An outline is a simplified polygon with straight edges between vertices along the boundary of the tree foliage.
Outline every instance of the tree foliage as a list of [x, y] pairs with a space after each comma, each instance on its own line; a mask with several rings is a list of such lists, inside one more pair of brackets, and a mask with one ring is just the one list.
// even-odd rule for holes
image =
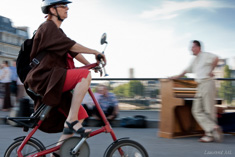
[[132, 80], [134, 81], [130, 81], [129, 85], [130, 89], [130, 96], [133, 97], [136, 95], [140, 96], [143, 95], [144, 95], [144, 88], [143, 84], [139, 81], [138, 81]]
[[131, 81], [128, 83], [120, 85], [119, 86], [114, 88], [113, 91], [117, 96], [122, 97], [132, 97], [137, 96], [135, 95], [142, 96], [144, 93], [144, 85], [139, 81], [134, 80], [132, 81]]
[[[232, 86], [232, 82], [230, 81], [223, 81], [221, 84], [221, 86], [219, 90], [219, 96], [225, 100], [228, 104], [232, 104], [231, 103], [233, 99], [234, 91], [234, 87]], [[224, 78], [230, 78], [231, 76], [231, 72], [228, 65], [226, 65], [224, 71]]]
[[121, 85], [120, 85], [116, 87], [113, 89], [113, 93], [117, 94], [116, 95], [116, 96], [121, 97], [129, 97], [129, 84], [123, 84]]

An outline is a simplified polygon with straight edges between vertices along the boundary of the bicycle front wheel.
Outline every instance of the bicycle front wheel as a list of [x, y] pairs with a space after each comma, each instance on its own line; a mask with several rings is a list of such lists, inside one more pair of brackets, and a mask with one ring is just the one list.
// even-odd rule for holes
[[[44, 146], [43, 146], [39, 143], [33, 140], [29, 140], [26, 144], [21, 152], [24, 157], [25, 157], [32, 154], [45, 150]], [[19, 139], [21, 140], [17, 140], [12, 143], [7, 149], [5, 153], [4, 157], [17, 157], [18, 155], [17, 156], [17, 151], [19, 147], [23, 141], [23, 139]], [[44, 157], [46, 156], [41, 156]]]
[[110, 147], [108, 149], [104, 155], [104, 157], [148, 157], [148, 154], [144, 147], [142, 145], [135, 141], [127, 139], [123, 139], [115, 143]]

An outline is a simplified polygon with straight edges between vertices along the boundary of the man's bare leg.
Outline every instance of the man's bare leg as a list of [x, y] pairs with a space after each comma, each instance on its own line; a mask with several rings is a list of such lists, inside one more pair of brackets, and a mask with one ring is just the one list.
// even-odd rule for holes
[[[67, 122], [71, 123], [79, 119], [78, 118], [79, 109], [84, 97], [88, 90], [90, 85], [91, 79], [91, 74], [89, 73], [87, 77], [88, 78], [83, 78], [82, 81], [77, 84], [74, 89], [72, 101], [70, 109], [69, 114], [66, 120]], [[81, 123], [78, 123], [73, 126], [74, 130], [77, 130], [82, 127]], [[68, 127], [66, 123], [65, 123], [64, 127]], [[86, 133], [88, 131], [89, 132], [90, 130], [91, 129], [87, 130], [86, 129]]]
[[[69, 112], [69, 114], [66, 120], [66, 121], [70, 123], [75, 121], [78, 120], [78, 115], [79, 109], [83, 99], [89, 88], [91, 80], [91, 74], [89, 73], [87, 77], [88, 78], [83, 78], [82, 81], [77, 84], [74, 89], [71, 105]], [[62, 134], [57, 145], [61, 144], [63, 143], [59, 141], [62, 141], [68, 138], [73, 136], [73, 134], [69, 134], [69, 135]], [[81, 120], [73, 127], [75, 131], [82, 127], [81, 123], [82, 125], [83, 120]], [[87, 128], [85, 132], [89, 132], [92, 130]], [[64, 127], [68, 127], [67, 124], [64, 124]], [[59, 154], [59, 151], [54, 152], [58, 154]], [[53, 155], [50, 156], [53, 157]]]

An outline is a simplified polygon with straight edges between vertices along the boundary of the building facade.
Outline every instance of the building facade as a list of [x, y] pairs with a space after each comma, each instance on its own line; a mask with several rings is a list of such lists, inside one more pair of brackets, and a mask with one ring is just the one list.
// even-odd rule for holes
[[7, 60], [11, 62], [13, 60], [17, 58], [20, 48], [21, 44], [25, 41], [24, 40], [28, 38], [28, 27], [13, 27], [10, 19], [2, 16], [0, 16], [0, 62], [1, 64], [3, 60]]

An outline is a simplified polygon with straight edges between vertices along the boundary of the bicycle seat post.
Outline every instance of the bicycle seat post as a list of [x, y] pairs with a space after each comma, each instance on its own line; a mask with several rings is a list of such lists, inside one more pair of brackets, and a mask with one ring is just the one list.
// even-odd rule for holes
[[44, 121], [43, 120], [47, 117], [46, 116], [50, 111], [52, 107], [50, 106], [46, 106], [41, 115], [40, 116], [40, 120]]

